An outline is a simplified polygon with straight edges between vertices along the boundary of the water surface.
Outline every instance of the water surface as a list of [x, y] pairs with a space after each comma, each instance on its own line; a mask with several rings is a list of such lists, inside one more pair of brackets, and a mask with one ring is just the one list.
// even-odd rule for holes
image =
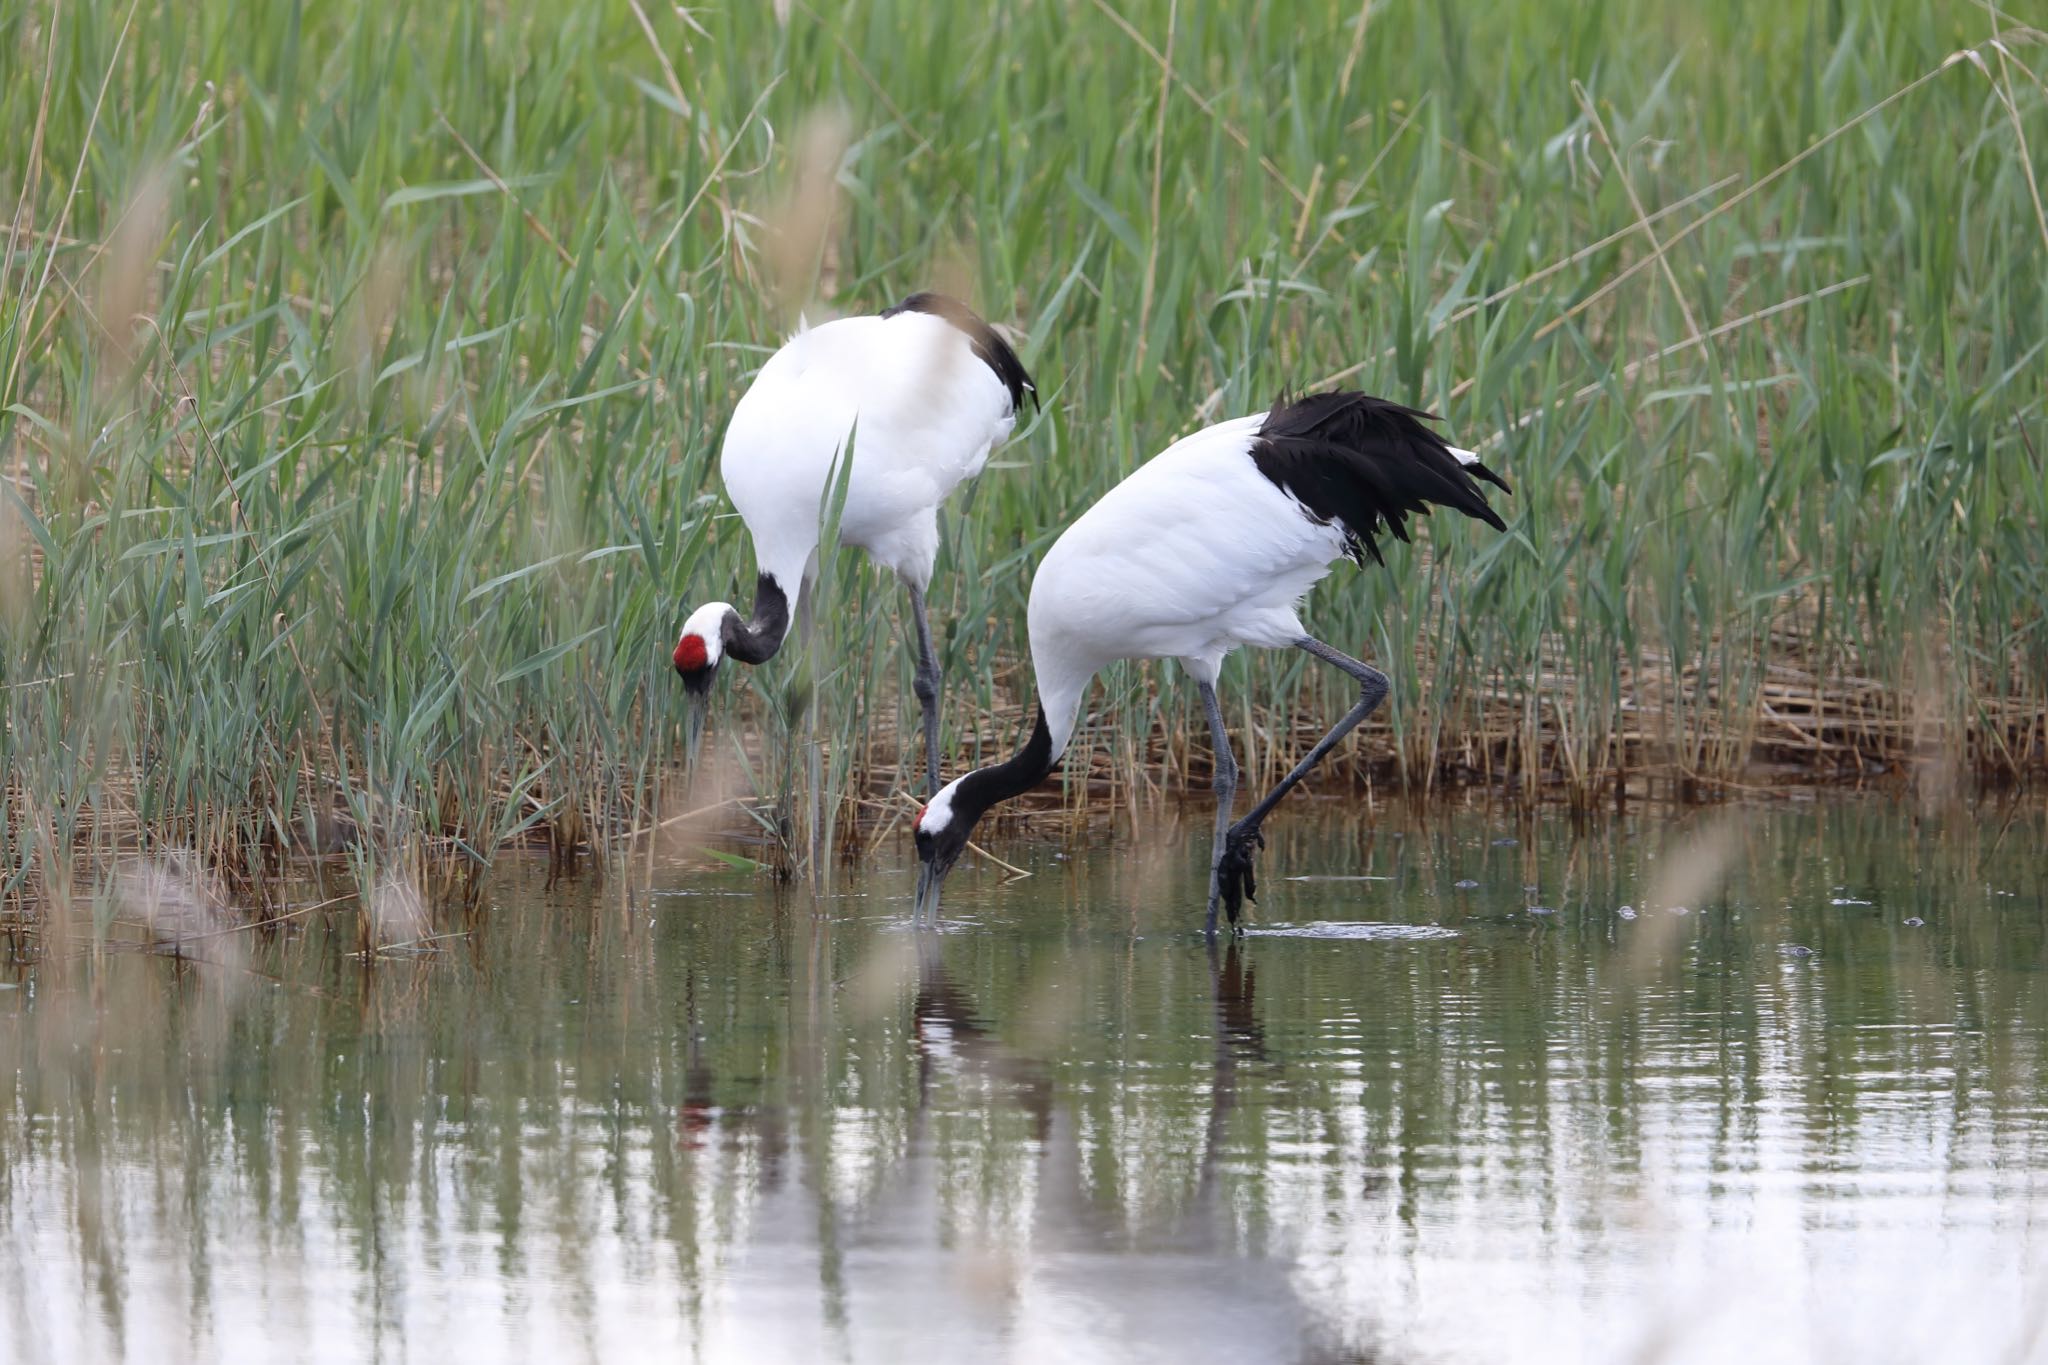
[[1284, 810], [1272, 826], [1255, 932], [1210, 950], [1198, 937], [1205, 812], [1163, 817], [1141, 840], [1061, 842], [1029, 822], [992, 835], [1023, 881], [964, 866], [949, 882], [942, 933], [909, 930], [909, 850], [888, 846], [820, 903], [678, 855], [631, 880], [543, 889], [539, 869], [501, 875], [474, 930], [360, 965], [321, 932], [192, 940], [187, 958], [71, 946], [36, 966], [0, 968], [0, 1360], [760, 1360], [2023, 1361], [2048, 1353], [2048, 1231], [2044, 815], [2032, 806], [1923, 819], [1888, 803], [1806, 802], [1573, 823], [1476, 809]]

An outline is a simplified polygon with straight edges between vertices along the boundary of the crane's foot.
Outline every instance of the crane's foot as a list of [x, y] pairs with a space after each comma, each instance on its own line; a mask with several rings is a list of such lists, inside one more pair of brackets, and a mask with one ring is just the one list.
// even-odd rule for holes
[[1215, 872], [1209, 922], [1213, 927], [1215, 906], [1218, 897], [1232, 927], [1237, 928], [1243, 904], [1247, 901], [1256, 902], [1255, 855], [1266, 843], [1257, 825], [1241, 825], [1231, 829], [1226, 837], [1224, 850]]

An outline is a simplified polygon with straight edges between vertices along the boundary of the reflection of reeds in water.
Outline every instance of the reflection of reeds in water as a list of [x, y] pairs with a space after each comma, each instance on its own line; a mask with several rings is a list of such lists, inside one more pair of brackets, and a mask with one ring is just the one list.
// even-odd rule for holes
[[[321, 1323], [340, 1340], [494, 1341], [506, 1322], [618, 1348], [621, 1314], [720, 1343], [871, 1341], [909, 1320], [936, 1334], [1024, 1331], [1061, 1302], [1104, 1304], [1102, 1323], [1147, 1323], [1159, 1272], [1177, 1287], [1183, 1332], [1212, 1310], [1365, 1351], [1421, 1280], [1485, 1316], [1529, 1313], [1528, 1276], [1590, 1280], [1553, 1303], [1635, 1323], [1664, 1310], [1640, 1272], [1715, 1227], [1743, 1227], [1759, 1201], [1834, 1273], [1850, 1271], [1828, 1229], [1885, 1233], [1927, 1212], [1901, 1173], [1931, 1171], [1947, 1238], [2016, 1237], [2037, 1149], [2048, 1001], [2039, 987], [2042, 812], [2021, 804], [1951, 827], [1906, 822], [1882, 806], [1762, 811], [1695, 830], [1636, 815], [1577, 838], [1559, 821], [1530, 821], [1508, 847], [1485, 814], [1388, 803], [1371, 869], [1395, 879], [1357, 891], [1378, 918], [1445, 918], [1463, 936], [1435, 944], [1200, 943], [1157, 935], [1169, 904], [1199, 905], [1199, 857], [1119, 881], [1113, 856], [1088, 858], [1076, 895], [1047, 875], [1007, 888], [1020, 920], [918, 939], [897, 930], [873, 883], [838, 916], [733, 914], [748, 901], [682, 896], [615, 906], [606, 894], [513, 886], [469, 955], [354, 963], [243, 932], [237, 951], [187, 938], [182, 957], [87, 956], [37, 967], [35, 1001], [0, 990], [0, 1301], [88, 1304], [87, 1330], [137, 1343], [268, 1296], [249, 1329], [290, 1341]], [[184, 861], [135, 870], [172, 922], [199, 924], [214, 899]], [[1348, 836], [1302, 820], [1268, 854], [1327, 863]], [[461, 1279], [460, 1321], [415, 1294], [434, 1275]], [[35, 1313], [7, 1313], [0, 1350], [25, 1358]], [[1681, 1341], [1715, 1330], [1705, 1307], [1676, 1299]], [[1540, 922], [1518, 913], [1525, 881], [1559, 913]], [[1919, 1249], [1915, 1276], [1945, 1275]]]
[[[418, 60], [386, 62], [400, 20], [387, 11], [241, 12], [200, 0], [226, 41], [196, 57], [114, 25], [29, 24], [0, 104], [10, 128], [0, 288], [0, 899], [10, 920], [76, 894], [74, 867], [143, 846], [194, 849], [240, 904], [262, 906], [281, 860], [346, 814], [378, 865], [425, 859], [458, 901], [508, 841], [655, 853], [649, 831], [701, 805], [679, 767], [683, 706], [663, 661], [683, 596], [736, 595], [753, 569], [714, 491], [717, 438], [741, 385], [804, 304], [854, 312], [942, 282], [1024, 330], [1048, 410], [951, 512], [935, 594], [952, 769], [1009, 747], [1030, 691], [1022, 634], [1029, 567], [1076, 512], [1172, 437], [1296, 387], [1344, 379], [1434, 408], [1516, 482], [1506, 538], [1435, 523], [1384, 572], [1338, 573], [1310, 608], [1329, 635], [1389, 670], [1393, 698], [1321, 780], [1427, 789], [1476, 779], [1589, 807], [1624, 793], [1717, 795], [1774, 774], [1910, 774], [1931, 804], [1979, 776], [2039, 776], [2048, 747], [2043, 445], [2028, 383], [2039, 369], [2038, 61], [2040, 34], [1984, 10], [1944, 28], [1913, 7], [1850, 5], [1840, 41], [1715, 10], [1682, 21], [1701, 51], [1740, 51], [1740, 73], [1661, 61], [1661, 17], [1631, 11], [1570, 55], [1544, 6], [1510, 6], [1489, 44], [1458, 44], [1411, 14], [1304, 13], [1249, 37], [1152, 1], [1031, 17], [999, 42], [897, 5], [629, 12], [411, 35]], [[917, 786], [896, 590], [849, 558], [820, 627], [813, 828], [791, 836], [814, 864], [857, 844], [856, 815]], [[1129, 803], [1206, 781], [1204, 729], [1172, 667], [1112, 669], [1064, 772], [1069, 804]], [[1226, 685], [1250, 783], [1272, 780], [1346, 702], [1320, 674], [1279, 656], [1234, 661]], [[780, 784], [777, 678], [727, 688], [710, 731], [749, 808], [770, 807]], [[1522, 97], [1532, 58], [1601, 74], [1601, 88], [1544, 123]], [[1806, 91], [1783, 119], [1756, 119], [1744, 90]], [[1385, 92], [1435, 90], [1425, 111]]]

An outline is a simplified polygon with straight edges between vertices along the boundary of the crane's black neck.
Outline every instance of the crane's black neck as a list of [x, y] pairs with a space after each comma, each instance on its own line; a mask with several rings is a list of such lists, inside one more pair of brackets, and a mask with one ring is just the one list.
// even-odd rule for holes
[[954, 818], [963, 832], [971, 828], [991, 806], [1018, 796], [1036, 786], [1056, 769], [1059, 759], [1054, 755], [1051, 734], [1042, 704], [1037, 710], [1034, 726], [1023, 747], [1005, 762], [976, 770], [961, 779], [953, 798]]
[[722, 623], [721, 637], [724, 654], [748, 665], [759, 665], [771, 659], [779, 650], [786, 636], [790, 621], [790, 601], [772, 574], [758, 574], [752, 619], [743, 623], [736, 612], [728, 613]]

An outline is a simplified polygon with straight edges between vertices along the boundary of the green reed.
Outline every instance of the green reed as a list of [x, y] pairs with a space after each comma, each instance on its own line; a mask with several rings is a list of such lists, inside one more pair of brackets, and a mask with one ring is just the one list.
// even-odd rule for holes
[[[745, 594], [753, 565], [714, 472], [723, 418], [802, 296], [820, 312], [868, 309], [937, 280], [1018, 328], [1047, 404], [953, 508], [932, 607], [945, 671], [951, 770], [1009, 746], [1031, 691], [1021, 624], [1032, 564], [1075, 513], [1177, 434], [1336, 378], [1429, 407], [1515, 481], [1508, 535], [1439, 518], [1381, 569], [1333, 574], [1306, 610], [1320, 633], [1389, 667], [1394, 699], [1347, 756], [1350, 773], [1421, 787], [1479, 777], [1592, 802], [1639, 772], [1708, 793], [1762, 757], [1849, 771], [2038, 773], [2048, 741], [2043, 393], [2048, 235], [2036, 181], [2048, 130], [2040, 37], [1991, 10], [1844, 3], [1665, 8], [1214, 6], [1143, 0], [1021, 4], [994, 14], [902, 3], [688, 10], [538, 0], [419, 16], [349, 5], [0, 0], [0, 194], [10, 209], [0, 299], [0, 742], [8, 776], [0, 879], [10, 897], [70, 886], [74, 854], [197, 847], [254, 893], [290, 851], [352, 846], [359, 862], [417, 853], [466, 886], [515, 837], [627, 848], [703, 796], [681, 764], [685, 710], [665, 657], [686, 603]], [[835, 568], [816, 643], [817, 727], [806, 769], [825, 846], [919, 785], [899, 590], [851, 557]], [[1203, 771], [1201, 726], [1171, 667], [1106, 674], [1067, 779], [1149, 791]], [[1270, 773], [1344, 704], [1342, 679], [1269, 654], [1232, 662], [1225, 686], [1254, 773]], [[798, 125], [817, 109], [844, 108], [851, 132], [814, 277], [790, 282], [773, 261]], [[742, 799], [776, 796], [796, 661], [724, 684], [706, 748], [736, 762]]]

